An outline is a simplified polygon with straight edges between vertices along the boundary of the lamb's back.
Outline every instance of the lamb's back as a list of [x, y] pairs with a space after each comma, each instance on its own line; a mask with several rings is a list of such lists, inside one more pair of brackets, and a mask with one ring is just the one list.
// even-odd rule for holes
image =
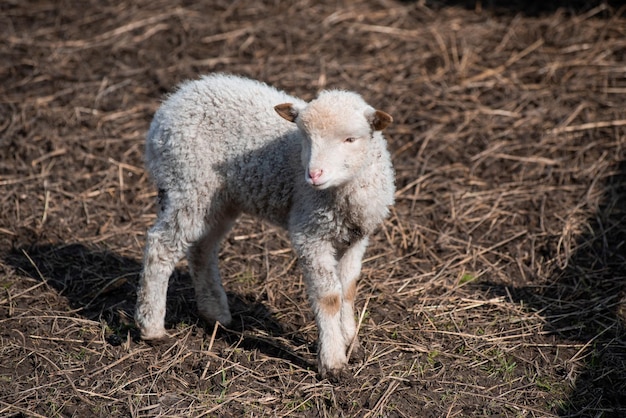
[[213, 198], [217, 189], [221, 192], [221, 199], [228, 199], [242, 211], [261, 216], [274, 221], [284, 217], [283, 211], [289, 203], [295, 177], [299, 175], [300, 137], [296, 127], [278, 116], [274, 109], [277, 104], [288, 102], [302, 104], [300, 100], [265, 84], [253, 80], [222, 74], [215, 74], [182, 84], [180, 88], [165, 101], [155, 115], [148, 134], [146, 146], [146, 166], [160, 189], [195, 190], [194, 194], [202, 194]]
[[156, 150], [167, 150], [176, 156], [179, 151], [186, 161], [189, 156], [183, 150], [191, 150], [204, 161], [216, 161], [256, 149], [293, 130], [294, 126], [278, 116], [274, 110], [275, 105], [286, 102], [301, 102], [300, 100], [260, 82], [230, 75], [214, 74], [183, 83], [177, 91], [167, 98], [155, 115], [148, 137], [148, 146]]

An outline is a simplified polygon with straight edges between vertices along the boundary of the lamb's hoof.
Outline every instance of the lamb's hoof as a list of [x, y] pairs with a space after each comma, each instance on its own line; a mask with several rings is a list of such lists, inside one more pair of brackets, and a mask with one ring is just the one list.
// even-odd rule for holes
[[322, 368], [320, 370], [320, 375], [322, 379], [327, 379], [330, 383], [334, 384], [338, 384], [348, 382], [354, 378], [347, 367], [341, 367], [339, 368], [328, 369]]
[[149, 331], [141, 329], [141, 339], [147, 342], [157, 342], [167, 340], [170, 338], [169, 334], [164, 330], [166, 329], [161, 329], [157, 331]]
[[199, 311], [199, 315], [206, 324], [213, 326], [218, 322], [222, 326], [227, 328], [231, 325], [232, 321], [232, 317], [230, 312], [223, 313], [218, 315], [209, 314], [205, 312]]

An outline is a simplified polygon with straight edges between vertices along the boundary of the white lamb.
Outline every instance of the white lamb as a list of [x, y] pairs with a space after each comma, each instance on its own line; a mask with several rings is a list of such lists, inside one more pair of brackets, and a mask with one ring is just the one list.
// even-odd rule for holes
[[394, 199], [394, 172], [382, 131], [392, 120], [391, 116], [368, 105], [358, 94], [342, 91], [325, 91], [309, 104], [260, 82], [229, 75], [216, 74], [185, 83], [167, 99], [156, 113], [147, 137], [146, 165], [157, 186], [160, 206], [157, 221], [148, 233], [135, 317], [143, 339], [158, 339], [166, 336], [164, 325], [168, 280], [178, 261], [187, 253], [199, 313], [204, 320], [228, 325], [232, 319], [218, 269], [219, 243], [241, 213], [255, 215], [287, 228], [301, 267], [319, 331], [318, 358], [320, 376], [336, 379], [347, 366], [349, 346], [355, 355], [363, 354], [358, 342], [354, 309], [357, 281], [369, 236], [387, 216]]

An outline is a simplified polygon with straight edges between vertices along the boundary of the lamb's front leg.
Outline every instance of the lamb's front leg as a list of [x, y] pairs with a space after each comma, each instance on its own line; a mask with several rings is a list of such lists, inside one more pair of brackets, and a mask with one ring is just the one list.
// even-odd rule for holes
[[364, 353], [358, 339], [354, 308], [354, 304], [357, 292], [357, 280], [360, 274], [361, 269], [362, 259], [368, 244], [368, 239], [367, 237], [349, 246], [339, 261], [338, 268], [339, 279], [342, 287], [341, 320], [342, 331], [344, 338], [351, 350], [349, 354], [352, 359], [359, 360], [363, 358]]
[[305, 245], [295, 245], [303, 271], [308, 294], [316, 320], [318, 328], [318, 369], [322, 378], [337, 378], [347, 365], [346, 349], [349, 342], [345, 340], [341, 322], [342, 290], [337, 271], [337, 262], [334, 249], [331, 244], [323, 242], [309, 242]]

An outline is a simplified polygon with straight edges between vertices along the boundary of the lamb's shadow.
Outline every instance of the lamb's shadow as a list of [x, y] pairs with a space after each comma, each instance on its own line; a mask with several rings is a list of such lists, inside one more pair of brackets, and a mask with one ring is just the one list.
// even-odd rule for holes
[[[546, 321], [545, 329], [560, 339], [579, 342], [583, 346], [576, 358], [584, 360], [584, 370], [573, 370], [573, 391], [557, 412], [563, 416], [585, 416], [626, 417], [626, 161], [619, 168], [618, 173], [607, 180], [603, 202], [595, 218], [591, 221], [592, 229], [580, 238], [575, 253], [570, 256], [565, 267], [557, 270], [545, 286], [537, 287], [515, 287], [489, 286], [488, 292], [503, 296], [511, 295], [515, 302], [520, 302], [538, 312]], [[568, 371], [563, 369], [564, 380]]]
[[[71, 308], [87, 319], [106, 322], [110, 330], [106, 340], [116, 346], [129, 337], [139, 342], [139, 333], [134, 324], [133, 317], [135, 309], [136, 291], [141, 265], [136, 260], [120, 256], [112, 252], [89, 248], [81, 244], [60, 244], [56, 245], [38, 245], [13, 249], [6, 257], [6, 262], [33, 279], [45, 281], [49, 286], [67, 299]], [[229, 343], [237, 343], [240, 348], [257, 349], [268, 356], [281, 358], [303, 368], [314, 367], [274, 337], [285, 337], [283, 329], [266, 307], [253, 296], [228, 294], [233, 316], [233, 326], [228, 329], [220, 328], [217, 337]], [[190, 277], [186, 272], [176, 268], [170, 279], [167, 304], [166, 328], [174, 328], [180, 324], [197, 324], [205, 329], [207, 335], [211, 335], [213, 328], [202, 321], [196, 313], [195, 300]], [[303, 339], [288, 336], [295, 346], [306, 344]]]

